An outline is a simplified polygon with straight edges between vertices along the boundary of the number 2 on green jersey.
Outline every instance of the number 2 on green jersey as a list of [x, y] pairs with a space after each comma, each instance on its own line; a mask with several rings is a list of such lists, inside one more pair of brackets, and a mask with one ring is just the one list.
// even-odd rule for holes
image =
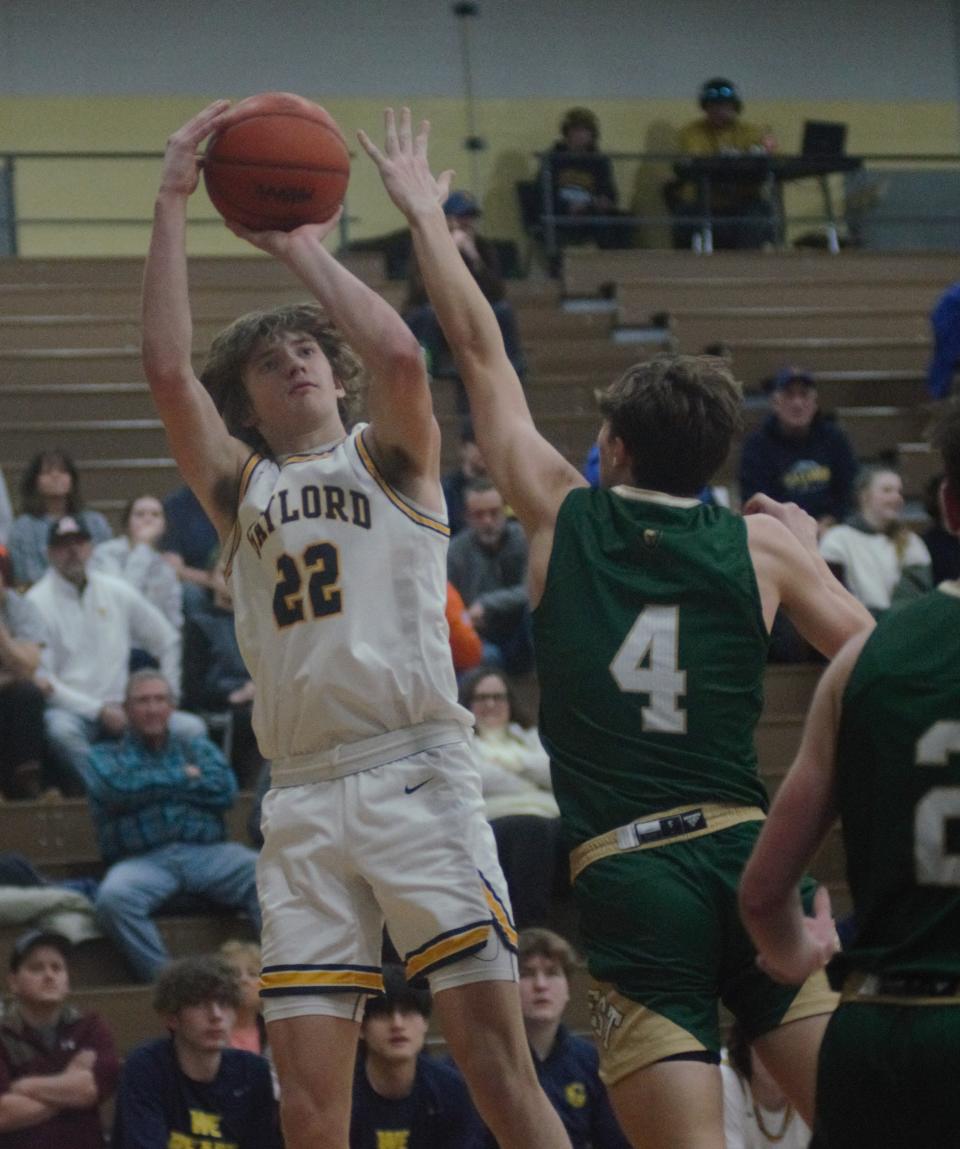
[[[960, 786], [940, 786], [930, 788], [917, 804], [914, 817], [914, 853], [917, 882], [925, 885], [960, 886], [960, 851], [955, 834], [952, 845], [949, 834], [951, 827], [960, 827]], [[960, 756], [960, 721], [937, 721], [929, 728], [916, 744], [915, 765], [927, 767], [947, 766], [950, 757]]]
[[678, 668], [679, 646], [679, 610], [678, 606], [659, 605], [645, 607], [638, 616], [608, 668], [622, 692], [648, 694], [649, 702], [641, 709], [643, 732], [681, 734], [686, 733], [686, 712], [679, 704], [686, 694], [686, 672]]

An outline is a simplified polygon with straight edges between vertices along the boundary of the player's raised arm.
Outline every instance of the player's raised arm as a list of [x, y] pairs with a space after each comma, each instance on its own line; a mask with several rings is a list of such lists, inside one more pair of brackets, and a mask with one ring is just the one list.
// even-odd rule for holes
[[414, 246], [427, 290], [468, 393], [476, 436], [492, 478], [524, 526], [533, 544], [538, 530], [552, 530], [558, 508], [569, 490], [585, 483], [581, 476], [535, 429], [518, 377], [507, 358], [497, 320], [451, 237], [442, 208], [453, 173], [445, 172], [435, 179], [430, 171], [427, 153], [429, 126], [424, 120], [414, 138], [409, 109], [402, 109], [398, 125], [392, 109], [387, 109], [385, 144], [382, 151], [361, 131], [359, 141], [377, 165], [389, 195], [410, 223]]
[[240, 467], [250, 451], [230, 436], [214, 405], [192, 368], [192, 321], [190, 312], [186, 249], [186, 215], [188, 198], [197, 187], [199, 175], [198, 145], [221, 127], [230, 115], [228, 101], [215, 101], [171, 136], [167, 145], [144, 276], [142, 304], [142, 353], [145, 373], [179, 470], [224, 539], [233, 525], [232, 497]]
[[835, 751], [843, 693], [852, 669], [870, 633], [862, 632], [849, 641], [821, 678], [809, 713], [798, 754], [778, 793], [741, 880], [739, 896], [741, 916], [758, 950], [758, 965], [779, 981], [798, 984], [828, 961], [838, 947], [825, 890], [820, 893], [813, 918], [805, 916], [799, 895], [798, 882], [837, 817], [835, 798]]
[[869, 612], [835, 577], [817, 549], [815, 520], [795, 504], [782, 504], [764, 495], [755, 495], [745, 505], [751, 558], [756, 572], [767, 624], [771, 625], [778, 606], [782, 604], [791, 621], [803, 637], [828, 658], [834, 656], [853, 635], [873, 628], [875, 622]]

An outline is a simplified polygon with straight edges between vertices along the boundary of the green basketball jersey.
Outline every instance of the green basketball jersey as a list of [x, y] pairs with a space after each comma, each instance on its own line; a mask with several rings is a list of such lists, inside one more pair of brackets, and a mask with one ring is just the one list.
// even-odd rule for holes
[[571, 846], [646, 814], [694, 803], [717, 802], [766, 806], [766, 794], [757, 772], [753, 734], [760, 712], [768, 640], [743, 520], [722, 508], [619, 486], [612, 490], [576, 489], [566, 497], [559, 512], [543, 597], [534, 614], [534, 635], [541, 691], [540, 734], [553, 762], [554, 787]]
[[846, 954], [852, 968], [893, 973], [925, 970], [960, 973], [960, 596], [940, 589], [883, 618], [858, 659], [844, 693], [837, 751], [837, 797], [847, 854], [848, 875], [858, 926], [856, 941]]

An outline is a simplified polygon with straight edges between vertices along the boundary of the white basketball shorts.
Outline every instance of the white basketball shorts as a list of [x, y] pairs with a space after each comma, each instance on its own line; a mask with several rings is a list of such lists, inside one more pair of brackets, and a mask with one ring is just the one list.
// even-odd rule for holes
[[427, 975], [433, 990], [484, 980], [516, 980], [516, 934], [493, 835], [484, 815], [479, 782], [466, 742], [419, 753], [348, 776], [269, 790], [263, 802], [262, 826], [265, 841], [258, 863], [258, 887], [263, 919], [261, 992], [266, 1020], [310, 1014], [360, 1018], [366, 997], [381, 990], [381, 946], [384, 921], [406, 965], [407, 976]]

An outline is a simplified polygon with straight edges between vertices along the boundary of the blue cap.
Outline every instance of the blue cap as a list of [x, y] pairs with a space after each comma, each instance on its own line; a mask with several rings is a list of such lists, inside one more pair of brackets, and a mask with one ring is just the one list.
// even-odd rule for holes
[[472, 195], [466, 191], [454, 190], [444, 203], [444, 212], [446, 216], [463, 217], [476, 217], [482, 214]]
[[781, 369], [767, 382], [766, 389], [770, 394], [784, 389], [793, 383], [800, 383], [814, 388], [816, 384], [813, 374], [802, 368], [789, 366]]

